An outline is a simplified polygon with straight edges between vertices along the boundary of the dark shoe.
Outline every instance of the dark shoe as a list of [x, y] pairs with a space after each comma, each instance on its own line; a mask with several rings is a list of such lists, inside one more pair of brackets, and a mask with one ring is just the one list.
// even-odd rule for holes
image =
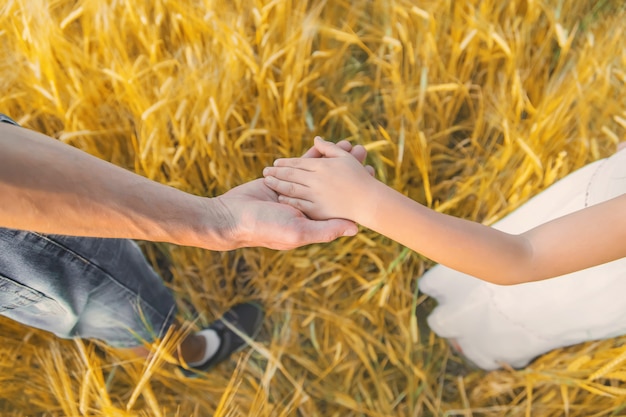
[[190, 377], [197, 376], [199, 372], [206, 372], [233, 354], [241, 350], [247, 346], [247, 342], [227, 326], [225, 322], [239, 330], [244, 335], [251, 339], [255, 338], [261, 329], [264, 316], [263, 308], [259, 304], [252, 302], [237, 305], [228, 310], [221, 318], [214, 322], [206, 328], [214, 330], [220, 338], [220, 345], [218, 351], [202, 365], [184, 368], [179, 367], [184, 376]]

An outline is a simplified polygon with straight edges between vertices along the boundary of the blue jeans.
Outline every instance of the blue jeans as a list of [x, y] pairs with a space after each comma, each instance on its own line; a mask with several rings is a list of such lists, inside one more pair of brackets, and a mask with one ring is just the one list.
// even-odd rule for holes
[[0, 314], [26, 325], [51, 332], [62, 338], [94, 338], [116, 347], [134, 347], [161, 336], [172, 323], [176, 310], [174, 299], [171, 293], [147, 262], [137, 245], [130, 240], [73, 237], [44, 234], [0, 228]]

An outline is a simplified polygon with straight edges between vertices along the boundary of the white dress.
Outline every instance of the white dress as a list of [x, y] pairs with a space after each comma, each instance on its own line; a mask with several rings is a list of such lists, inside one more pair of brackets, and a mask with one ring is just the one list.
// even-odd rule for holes
[[[485, 370], [497, 369], [503, 362], [513, 367], [524, 367], [535, 357], [552, 349], [591, 340], [601, 339], [626, 334], [626, 257], [606, 264], [547, 280], [511, 286], [501, 286], [485, 282], [441, 265], [433, 267], [419, 281], [419, 290], [438, 300], [438, 305], [428, 318], [428, 324], [434, 332], [450, 341], [467, 359]], [[497, 229], [511, 233], [521, 233], [550, 220], [620, 195], [626, 192], [626, 149], [607, 158], [590, 164], [569, 175], [530, 200], [493, 226]]]

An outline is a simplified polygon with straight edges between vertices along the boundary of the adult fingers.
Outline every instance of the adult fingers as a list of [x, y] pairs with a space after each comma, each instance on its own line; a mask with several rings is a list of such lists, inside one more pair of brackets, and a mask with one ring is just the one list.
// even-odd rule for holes
[[336, 144], [325, 140], [317, 136], [314, 141], [316, 149], [320, 152], [323, 157], [337, 157], [346, 156], [348, 153]]
[[343, 236], [353, 236], [357, 234], [358, 228], [354, 222], [342, 219], [328, 219], [330, 220], [314, 221], [315, 224], [310, 224], [310, 234], [321, 242], [329, 242]]
[[361, 145], [357, 145], [351, 148], [351, 150], [347, 150], [350, 154], [362, 164], [363, 164], [367, 156], [367, 150]]
[[314, 243], [323, 243], [332, 241], [340, 237], [347, 236], [353, 236], [357, 234], [358, 228], [354, 222], [342, 219], [316, 220], [305, 219], [301, 224], [295, 240], [290, 246], [292, 248]]

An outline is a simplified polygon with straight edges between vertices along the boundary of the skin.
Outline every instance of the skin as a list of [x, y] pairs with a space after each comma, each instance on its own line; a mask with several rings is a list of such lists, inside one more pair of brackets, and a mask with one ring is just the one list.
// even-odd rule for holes
[[316, 138], [314, 147], [324, 158], [314, 160], [292, 159], [277, 159], [273, 166], [264, 169], [265, 184], [281, 195], [279, 201], [298, 209], [313, 219], [343, 218], [351, 220], [382, 234], [444, 265], [495, 284], [509, 285], [551, 278], [626, 257], [626, 194], [544, 224], [519, 235], [510, 234], [473, 222], [436, 212], [408, 198], [373, 178], [361, 165], [333, 143]]
[[[260, 179], [240, 185], [217, 197], [209, 198], [194, 195], [154, 182], [36, 132], [5, 123], [0, 123], [0, 193], [2, 200], [0, 207], [0, 227], [34, 231], [41, 233], [112, 238], [124, 238], [171, 243], [220, 251], [244, 247], [259, 246], [275, 249], [289, 249], [313, 243], [328, 242], [342, 236], [351, 236], [357, 233], [357, 227], [352, 221], [341, 219], [315, 220], [306, 217], [301, 211], [278, 202], [278, 195]], [[179, 352], [186, 362], [196, 361], [204, 355], [205, 338], [190, 335], [181, 342]], [[352, 147], [346, 140], [337, 145], [359, 164], [366, 158], [366, 150], [361, 146]], [[313, 147], [305, 154], [304, 158], [318, 158], [323, 156]], [[148, 352], [140, 346], [133, 351], [142, 355]]]
[[[331, 241], [339, 237], [355, 235], [358, 229], [353, 222], [339, 219], [319, 220], [309, 219], [296, 209], [279, 203], [277, 194], [258, 179], [238, 186], [220, 196], [209, 198], [189, 194], [142, 177], [36, 132], [0, 122], [0, 193], [3, 197], [3, 203], [0, 207], [0, 226], [52, 234], [135, 239], [171, 243], [220, 251], [253, 246], [260, 246], [275, 249], [290, 249], [308, 244]], [[340, 146], [361, 162], [366, 154], [364, 147], [353, 147], [345, 140]], [[308, 158], [320, 155], [313, 149], [304, 154]]]

